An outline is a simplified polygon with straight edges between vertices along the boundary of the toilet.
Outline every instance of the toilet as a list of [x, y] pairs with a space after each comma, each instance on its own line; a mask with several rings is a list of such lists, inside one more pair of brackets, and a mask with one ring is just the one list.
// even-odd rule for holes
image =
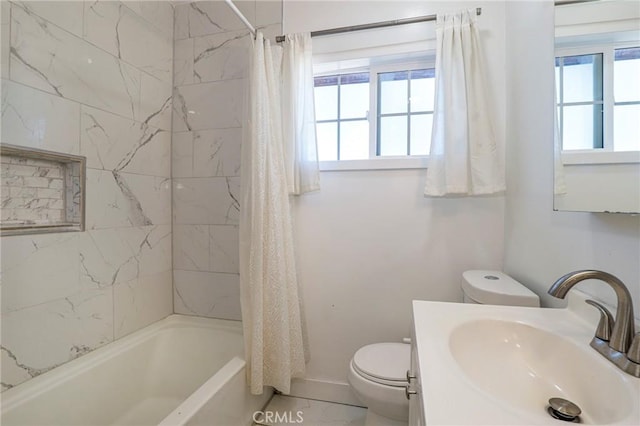
[[[404, 392], [408, 383], [406, 375], [410, 367], [410, 345], [406, 343], [375, 343], [360, 348], [354, 355], [350, 363], [348, 380], [357, 398], [368, 408], [365, 425], [370, 426], [407, 426], [409, 407], [409, 402]], [[461, 287], [465, 303], [539, 307], [540, 301], [537, 295], [512, 278], [500, 271], [480, 270], [471, 270], [463, 273]]]

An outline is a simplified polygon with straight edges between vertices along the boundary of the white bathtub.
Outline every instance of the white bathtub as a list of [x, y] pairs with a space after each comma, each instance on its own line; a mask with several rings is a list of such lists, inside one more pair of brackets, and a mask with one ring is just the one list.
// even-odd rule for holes
[[2, 425], [52, 425], [61, 426], [136, 425], [177, 425], [238, 426], [251, 424], [253, 412], [262, 408], [270, 396], [269, 391], [260, 396], [250, 395], [246, 382], [241, 324], [237, 322], [174, 315], [2, 393]]

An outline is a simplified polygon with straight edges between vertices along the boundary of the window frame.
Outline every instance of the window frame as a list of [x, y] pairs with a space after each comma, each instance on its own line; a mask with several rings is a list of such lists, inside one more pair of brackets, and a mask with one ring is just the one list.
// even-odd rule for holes
[[[594, 54], [602, 54], [602, 88], [603, 92], [602, 101], [603, 118], [602, 120], [603, 132], [602, 148], [597, 148], [578, 150], [565, 150], [561, 148], [562, 160], [564, 164], [588, 164], [611, 163], [633, 163], [637, 162], [639, 151], [615, 151], [614, 142], [614, 108], [616, 104], [614, 97], [614, 72], [615, 50], [640, 46], [639, 41], [626, 41], [624, 42], [604, 42], [584, 44], [573, 46], [564, 45], [555, 49], [554, 54], [554, 73], [555, 71], [555, 58], [561, 57]], [[560, 101], [554, 90], [554, 108], [558, 109]], [[561, 115], [563, 111], [559, 111], [559, 117], [560, 137], [562, 137]], [[555, 89], [560, 92], [560, 87]]]
[[345, 75], [356, 74], [362, 74], [366, 73], [369, 74], [369, 84], [371, 87], [371, 75], [368, 69], [364, 68], [360, 68], [356, 69], [351, 69], [347, 71], [336, 73], [331, 73], [314, 74], [314, 81], [316, 77], [338, 77], [336, 104], [336, 111], [337, 115], [335, 119], [331, 119], [315, 120], [316, 124], [331, 123], [335, 123], [337, 135], [336, 142], [336, 155], [339, 159], [331, 161], [351, 161], [349, 160], [340, 160], [341, 132], [340, 124], [344, 122], [367, 121], [368, 125], [370, 121], [370, 111], [368, 110], [364, 117], [348, 118], [341, 118], [341, 100], [343, 83], [341, 81], [341, 77]]
[[[378, 141], [378, 100], [379, 96], [378, 89], [379, 85], [378, 74], [387, 72], [410, 71], [422, 69], [435, 69], [435, 56], [425, 55], [425, 59], [398, 60], [376, 63], [372, 60], [370, 66], [363, 66], [347, 68], [336, 67], [336, 69], [324, 69], [323, 72], [314, 73], [314, 78], [319, 77], [367, 72], [369, 73], [369, 110], [367, 114], [367, 119], [369, 123], [369, 157], [365, 159], [319, 161], [320, 171], [343, 170], [374, 170], [397, 169], [423, 169], [427, 167], [428, 155], [381, 156], [377, 155]], [[339, 116], [337, 122], [341, 121]]]
[[[370, 82], [373, 75], [375, 79], [375, 87], [369, 89], [376, 94], [370, 94], [370, 106], [373, 118], [370, 122], [370, 140], [370, 153], [369, 158], [413, 158], [428, 157], [428, 155], [415, 155], [387, 156], [382, 156], [378, 154], [380, 147], [380, 135], [378, 132], [381, 116], [378, 112], [380, 102], [379, 89], [381, 85], [378, 77], [380, 73], [401, 72], [408, 72], [425, 69], [435, 69], [435, 61], [430, 65], [429, 61], [413, 61], [372, 66], [370, 74]], [[409, 144], [410, 138], [410, 119], [412, 115], [433, 115], [434, 111], [426, 112], [412, 113], [408, 107], [407, 113], [400, 113], [396, 116], [406, 116], [408, 121], [407, 134], [407, 141]], [[376, 136], [373, 139], [371, 133]], [[374, 95], [376, 99], [372, 99]], [[410, 103], [410, 99], [406, 100]]]

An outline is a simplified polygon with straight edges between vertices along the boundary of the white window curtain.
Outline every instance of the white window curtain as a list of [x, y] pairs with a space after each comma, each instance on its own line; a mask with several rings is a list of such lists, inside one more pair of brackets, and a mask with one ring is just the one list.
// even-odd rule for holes
[[295, 195], [320, 190], [316, 134], [312, 48], [310, 33], [288, 35], [283, 45], [282, 73], [283, 91], [282, 103], [283, 123], [283, 135], [286, 142], [285, 154], [289, 192]]
[[248, 121], [242, 149], [242, 191], [240, 222], [240, 272], [241, 302], [248, 378], [252, 394], [261, 394], [264, 386], [273, 386], [282, 393], [289, 394], [291, 379], [304, 375], [307, 346], [303, 329], [303, 318], [296, 271], [289, 198], [290, 192], [299, 193], [318, 188], [317, 161], [315, 142], [315, 123], [308, 120], [313, 117], [313, 81], [310, 56], [310, 34], [292, 37], [283, 47], [273, 46], [258, 32], [253, 47], [250, 79]]
[[486, 95], [486, 84], [483, 67], [479, 33], [477, 28], [475, 10], [467, 10], [457, 13], [438, 15], [436, 25], [436, 88], [430, 157], [424, 194], [429, 196], [464, 195], [477, 195], [497, 193], [505, 190], [504, 171], [498, 155], [497, 145]]

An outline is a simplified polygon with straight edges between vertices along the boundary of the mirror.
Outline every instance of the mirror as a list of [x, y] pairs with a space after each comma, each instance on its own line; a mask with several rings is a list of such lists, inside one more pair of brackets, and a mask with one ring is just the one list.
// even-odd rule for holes
[[555, 143], [554, 210], [623, 213], [640, 213], [640, 3], [636, 1], [616, 0], [574, 1], [556, 1], [555, 14], [556, 131]]

